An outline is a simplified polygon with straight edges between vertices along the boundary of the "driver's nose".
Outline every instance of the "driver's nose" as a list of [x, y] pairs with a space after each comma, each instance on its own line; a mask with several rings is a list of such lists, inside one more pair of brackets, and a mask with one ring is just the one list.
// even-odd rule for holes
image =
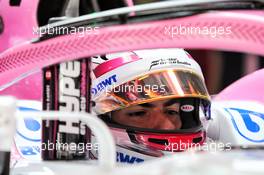
[[182, 124], [181, 121], [180, 117], [175, 116], [174, 120], [172, 117], [168, 116], [161, 111], [157, 112], [154, 113], [156, 120], [156, 124], [154, 129], [167, 130], [171, 130], [180, 129]]

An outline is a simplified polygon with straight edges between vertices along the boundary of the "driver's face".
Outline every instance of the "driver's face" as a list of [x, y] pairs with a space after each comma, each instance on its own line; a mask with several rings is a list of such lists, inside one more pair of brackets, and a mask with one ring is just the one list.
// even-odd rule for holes
[[120, 124], [137, 127], [151, 129], [172, 130], [181, 128], [182, 124], [179, 114], [179, 103], [174, 99], [170, 99], [168, 100], [164, 100], [147, 103], [129, 107], [124, 109], [112, 112], [112, 119], [116, 122]]

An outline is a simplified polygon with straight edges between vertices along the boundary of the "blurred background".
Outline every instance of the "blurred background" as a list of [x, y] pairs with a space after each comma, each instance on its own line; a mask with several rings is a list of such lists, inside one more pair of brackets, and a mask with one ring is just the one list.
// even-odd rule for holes
[[246, 75], [251, 73], [259, 69], [264, 68], [264, 57], [242, 53], [232, 52], [227, 52], [208, 50], [187, 50], [192, 56], [200, 65], [203, 71], [206, 81], [207, 86], [210, 94], [216, 94], [235, 81]]

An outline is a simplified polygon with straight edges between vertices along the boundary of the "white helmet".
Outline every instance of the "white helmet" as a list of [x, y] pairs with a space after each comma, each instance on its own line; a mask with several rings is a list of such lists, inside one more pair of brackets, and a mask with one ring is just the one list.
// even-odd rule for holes
[[[111, 129], [117, 142], [119, 149], [117, 156], [117, 161], [132, 163], [126, 156], [135, 157], [134, 162], [140, 162], [150, 157], [159, 157], [169, 152], [180, 151], [185, 149], [194, 144], [203, 144], [205, 140], [206, 134], [200, 119], [200, 114], [204, 114], [206, 119], [210, 119], [210, 97], [207, 91], [201, 69], [197, 62], [183, 49], [174, 49], [160, 49], [142, 50], [104, 55], [104, 56], [92, 57], [93, 67], [92, 99], [94, 102], [94, 110], [108, 125]], [[130, 125], [126, 123], [120, 124], [112, 119], [111, 114], [116, 111], [129, 107], [162, 100], [173, 100], [179, 102], [179, 114], [182, 124], [180, 128], [172, 130], [145, 128]]]

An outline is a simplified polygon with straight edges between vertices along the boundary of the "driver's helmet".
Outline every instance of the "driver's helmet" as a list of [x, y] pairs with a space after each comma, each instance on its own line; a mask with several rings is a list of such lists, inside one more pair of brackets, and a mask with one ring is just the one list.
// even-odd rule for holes
[[200, 66], [185, 50], [172, 48], [170, 49], [160, 49], [140, 50], [128, 52], [109, 54], [101, 56], [96, 56], [92, 58], [93, 77], [92, 90], [93, 110], [110, 128], [115, 138], [118, 148], [117, 161], [132, 161], [125, 156], [134, 157], [136, 162], [140, 162], [151, 157], [159, 157], [167, 153], [182, 151], [194, 146], [201, 145], [205, 142], [206, 133], [202, 123], [210, 118], [210, 97], [208, 93]]

